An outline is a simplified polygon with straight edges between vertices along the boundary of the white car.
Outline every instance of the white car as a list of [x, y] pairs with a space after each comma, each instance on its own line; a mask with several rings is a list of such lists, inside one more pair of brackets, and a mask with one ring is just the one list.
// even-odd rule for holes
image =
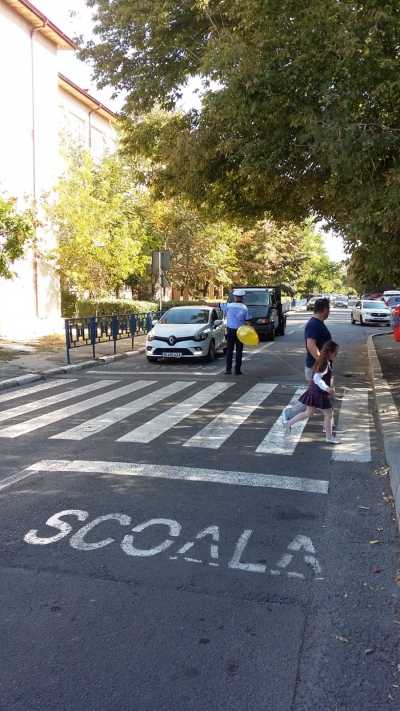
[[354, 324], [358, 321], [361, 325], [375, 323], [390, 326], [391, 315], [391, 311], [384, 302], [376, 300], [358, 300], [352, 309], [351, 314], [351, 323]]
[[146, 354], [148, 362], [155, 362], [162, 358], [181, 358], [186, 357], [204, 359], [211, 363], [214, 359], [216, 351], [221, 350], [225, 353], [227, 345], [226, 340], [226, 326], [223, 319], [223, 314], [220, 309], [214, 307], [200, 306], [183, 306], [171, 308], [159, 320], [153, 322], [153, 327], [148, 333], [146, 339]]
[[337, 307], [348, 308], [348, 297], [344, 295], [339, 294], [334, 297], [333, 302], [334, 307]]

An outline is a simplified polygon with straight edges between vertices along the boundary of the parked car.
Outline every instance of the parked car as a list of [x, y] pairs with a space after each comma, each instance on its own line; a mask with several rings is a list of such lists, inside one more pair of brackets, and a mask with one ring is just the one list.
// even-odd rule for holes
[[336, 307], [348, 308], [348, 298], [347, 296], [338, 294], [334, 297], [333, 302], [333, 306]]
[[307, 302], [306, 306], [306, 310], [308, 310], [313, 311], [315, 302], [318, 299], [323, 298], [323, 294], [318, 294], [310, 297], [310, 298]]
[[352, 309], [351, 314], [351, 323], [354, 324], [358, 322], [362, 325], [371, 323], [376, 324], [390, 325], [391, 311], [382, 301], [376, 300], [358, 300]]
[[148, 362], [156, 362], [161, 358], [202, 358], [210, 362], [214, 360], [216, 351], [221, 350], [226, 353], [226, 329], [221, 310], [215, 307], [199, 306], [183, 306], [170, 308], [158, 321], [153, 321], [153, 327], [146, 335], [146, 354]]
[[286, 327], [287, 313], [290, 309], [290, 301], [282, 301], [281, 287], [277, 286], [250, 287], [241, 285], [239, 286], [233, 286], [228, 298], [228, 302], [234, 301], [234, 293], [235, 289], [245, 289], [245, 294], [243, 298], [243, 303], [248, 307], [252, 317], [252, 325], [262, 339], [263, 335], [268, 340], [273, 341], [275, 336], [284, 336]]
[[388, 291], [384, 292], [382, 297], [381, 298], [384, 303], [393, 311], [396, 307], [400, 305], [400, 291], [392, 290], [394, 291]]

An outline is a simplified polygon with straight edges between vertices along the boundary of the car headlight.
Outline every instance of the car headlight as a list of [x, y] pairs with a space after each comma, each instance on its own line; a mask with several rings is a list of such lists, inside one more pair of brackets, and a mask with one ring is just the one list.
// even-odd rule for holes
[[202, 332], [198, 334], [196, 334], [193, 338], [193, 340], [197, 342], [199, 341], [203, 341], [207, 340], [208, 336], [208, 333]]
[[154, 340], [155, 337], [154, 332], [155, 331], [151, 330], [147, 333], [147, 340], [150, 341]]

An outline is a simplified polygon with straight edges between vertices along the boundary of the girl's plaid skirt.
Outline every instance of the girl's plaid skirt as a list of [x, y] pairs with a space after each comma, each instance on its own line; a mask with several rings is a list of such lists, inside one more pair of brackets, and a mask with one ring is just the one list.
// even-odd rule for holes
[[329, 399], [327, 393], [320, 388], [312, 381], [311, 381], [307, 391], [300, 396], [299, 401], [305, 405], [315, 407], [322, 410], [326, 409], [330, 409], [332, 406]]

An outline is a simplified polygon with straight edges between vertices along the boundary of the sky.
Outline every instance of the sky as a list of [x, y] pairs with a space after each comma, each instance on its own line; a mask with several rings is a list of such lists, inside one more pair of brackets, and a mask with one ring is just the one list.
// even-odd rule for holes
[[[82, 35], [86, 41], [92, 36], [92, 9], [88, 8], [83, 0], [33, 0], [33, 4], [67, 35], [71, 37]], [[108, 88], [99, 91], [91, 78], [91, 68], [77, 59], [73, 51], [59, 51], [59, 70], [83, 89], [88, 89], [91, 94], [112, 110], [119, 111], [122, 107], [123, 97], [121, 96], [114, 100], [110, 99], [114, 89]], [[344, 252], [342, 239], [331, 232], [326, 234], [321, 230], [326, 249], [331, 260], [340, 261], [346, 257]], [[191, 93], [193, 88], [189, 87], [182, 103], [183, 109], [192, 106], [199, 107], [200, 102], [199, 95]], [[71, 18], [69, 12], [74, 12], [75, 16]], [[194, 86], [198, 88], [198, 82], [194, 82]]]

